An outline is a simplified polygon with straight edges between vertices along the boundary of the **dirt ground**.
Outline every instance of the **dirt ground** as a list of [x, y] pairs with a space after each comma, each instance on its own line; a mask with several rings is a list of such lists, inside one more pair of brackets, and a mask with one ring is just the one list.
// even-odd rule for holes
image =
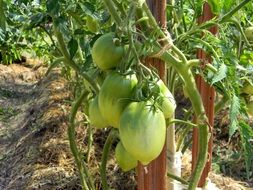
[[[64, 189], [68, 190], [81, 189], [77, 172], [69, 146], [67, 135], [68, 118], [69, 114], [71, 98], [69, 83], [61, 77], [61, 72], [55, 68], [47, 77], [43, 76], [47, 69], [40, 61], [29, 60], [25, 63], [19, 64], [13, 64], [9, 66], [0, 65], [0, 190], [57, 190]], [[112, 154], [108, 161], [107, 171], [109, 184], [115, 190], [136, 189], [135, 175], [133, 171], [123, 173], [115, 163], [115, 160]], [[103, 131], [94, 131], [93, 141], [94, 145], [91, 151], [91, 158], [88, 164], [91, 173], [94, 177], [97, 189], [101, 189], [101, 181], [99, 175], [99, 163], [104, 142], [108, 131]], [[217, 185], [220, 189], [229, 190], [234, 190], [253, 189], [250, 183], [240, 181], [211, 172], [210, 177], [211, 181]], [[87, 151], [87, 127], [83, 115], [78, 113], [76, 131], [78, 145], [84, 155]], [[190, 155], [185, 155], [183, 169], [185, 173], [190, 172]]]

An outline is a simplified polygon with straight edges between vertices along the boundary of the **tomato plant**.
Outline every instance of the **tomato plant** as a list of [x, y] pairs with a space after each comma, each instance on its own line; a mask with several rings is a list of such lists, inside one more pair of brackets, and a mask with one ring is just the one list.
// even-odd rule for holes
[[[216, 89], [217, 94], [215, 109], [215, 114], [225, 106], [229, 108], [230, 125], [229, 130], [230, 139], [238, 130], [241, 139], [248, 177], [253, 158], [252, 145], [246, 138], [252, 138], [252, 129], [247, 122], [248, 117], [252, 114], [252, 103], [250, 99], [252, 92], [253, 65], [252, 40], [252, 24], [250, 20], [253, 15], [253, 4], [246, 0], [240, 2], [227, 0], [223, 2], [213, 1], [208, 1], [215, 16], [212, 20], [201, 24], [197, 21], [203, 11], [203, 5], [206, 1], [167, 1], [168, 28], [163, 29], [158, 25], [145, 1], [141, 0], [136, 1], [124, 0], [120, 2], [116, 0], [87, 0], [77, 1], [49, 0], [38, 3], [31, 1], [17, 1], [22, 8], [19, 9], [8, 1], [5, 4], [0, 0], [1, 15], [0, 20], [1, 27], [0, 32], [1, 53], [2, 57], [10, 57], [7, 52], [10, 46], [15, 58], [21, 56], [17, 50], [25, 40], [37, 54], [46, 55], [50, 65], [49, 70], [60, 65], [63, 72], [73, 85], [74, 97], [78, 99], [73, 104], [68, 132], [71, 149], [75, 158], [79, 171], [81, 182], [84, 189], [95, 189], [95, 185], [89, 176], [89, 172], [78, 151], [75, 139], [75, 115], [80, 105], [88, 106], [87, 97], [95, 97], [89, 105], [89, 119], [91, 124], [98, 128], [112, 126], [111, 132], [104, 146], [101, 167], [101, 177], [104, 190], [109, 188], [106, 182], [106, 160], [114, 140], [119, 137], [121, 141], [116, 148], [116, 157], [123, 170], [128, 170], [135, 167], [137, 160], [146, 165], [156, 158], [162, 150], [165, 140], [166, 123], [177, 123], [180, 139], [184, 139], [187, 134], [195, 127], [199, 129], [200, 135], [200, 144], [197, 164], [189, 181], [189, 189], [195, 189], [197, 185], [207, 159], [207, 145], [209, 137], [209, 124], [200, 94], [196, 86], [195, 75], [201, 75], [207, 83]], [[183, 91], [191, 103], [191, 107], [187, 112], [184, 120], [172, 118], [177, 107], [173, 92]], [[145, 65], [144, 59], [156, 58], [165, 62], [169, 75], [163, 83], [159, 78], [156, 70]], [[196, 57], [198, 49], [203, 49], [209, 60], [203, 60]], [[216, 25], [219, 29], [217, 36], [211, 35], [209, 28]], [[28, 23], [23, 27], [19, 24], [24, 22]], [[122, 157], [129, 157], [128, 163]], [[194, 117], [195, 123], [188, 121]], [[212, 59], [212, 64], [205, 64]], [[182, 144], [183, 140], [179, 140], [178, 145]], [[25, 32], [20, 32], [21, 27]], [[14, 40], [16, 46], [12, 46]]]

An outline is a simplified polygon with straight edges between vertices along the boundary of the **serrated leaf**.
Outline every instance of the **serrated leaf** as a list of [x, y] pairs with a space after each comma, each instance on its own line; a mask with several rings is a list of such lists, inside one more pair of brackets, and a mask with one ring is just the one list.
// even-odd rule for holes
[[230, 122], [229, 133], [229, 137], [230, 137], [235, 133], [238, 128], [238, 122], [237, 118], [240, 111], [240, 99], [235, 95], [237, 94], [233, 94], [233, 96], [231, 100], [230, 112], [229, 117], [230, 115]]
[[240, 133], [241, 141], [243, 148], [244, 155], [246, 168], [247, 176], [248, 180], [250, 177], [250, 171], [252, 171], [253, 169], [252, 165], [253, 163], [253, 130], [249, 125], [242, 121], [239, 124], [239, 129]]
[[227, 75], [227, 66], [223, 63], [222, 65], [221, 63], [220, 69], [219, 67], [218, 71], [214, 76], [212, 80], [211, 84], [213, 84], [220, 81], [226, 77]]
[[72, 58], [74, 57], [76, 53], [78, 48], [78, 44], [77, 40], [76, 40], [73, 38], [72, 37], [68, 44], [68, 48], [70, 55], [70, 59], [74, 59]]

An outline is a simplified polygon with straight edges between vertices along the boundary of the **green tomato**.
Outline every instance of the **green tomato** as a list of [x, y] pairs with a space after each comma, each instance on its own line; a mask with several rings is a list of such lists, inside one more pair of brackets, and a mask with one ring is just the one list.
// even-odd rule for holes
[[121, 169], [126, 172], [127, 171], [128, 171], [136, 167], [138, 163], [138, 162], [135, 158], [134, 159], [132, 155], [128, 153], [121, 142], [120, 141], [117, 145], [115, 150], [115, 154], [116, 160]]
[[97, 96], [92, 100], [91, 101], [89, 107], [89, 116], [90, 124], [95, 127], [98, 128], [104, 128], [108, 126], [106, 121], [103, 117], [100, 111], [98, 103], [98, 96]]
[[125, 108], [130, 102], [131, 97], [135, 87], [137, 83], [137, 79], [135, 75], [134, 74], [130, 75], [122, 75], [116, 72], [112, 71], [107, 76], [101, 87], [99, 95], [99, 106], [103, 117], [107, 120], [110, 125], [118, 129], [120, 120], [121, 114]]
[[249, 41], [253, 41], [253, 26], [246, 28], [244, 32], [245, 32], [246, 37]]
[[105, 70], [111, 69], [116, 67], [120, 62], [123, 56], [124, 52], [124, 47], [122, 46], [118, 46], [114, 43], [113, 38], [114, 40], [114, 33], [107, 33], [98, 38], [94, 44], [91, 52], [92, 56], [94, 62], [100, 69]]
[[242, 88], [241, 87], [241, 92], [249, 95], [253, 95], [253, 86], [250, 82], [246, 81], [245, 81]]
[[86, 23], [88, 30], [94, 33], [98, 32], [99, 28], [99, 24], [97, 20], [96, 19], [89, 15], [87, 15], [86, 22]]
[[141, 102], [133, 102], [129, 104], [123, 112], [120, 121], [120, 125], [119, 129], [121, 141], [126, 149], [135, 159], [139, 160], [142, 164], [146, 165], [157, 157], [158, 157], [162, 150], [165, 142], [166, 134], [166, 127], [165, 118], [161, 110], [152, 105], [150, 101], [143, 101]]
[[158, 101], [159, 105], [161, 108], [162, 112], [163, 112], [166, 119], [169, 118], [173, 117], [173, 115], [175, 111], [176, 107], [176, 103], [174, 98], [172, 94], [162, 80], [159, 80], [157, 83], [159, 87], [160, 91], [160, 96], [158, 97]]
[[253, 101], [249, 101], [251, 102], [246, 103], [247, 111], [248, 114], [252, 116], [253, 116]]

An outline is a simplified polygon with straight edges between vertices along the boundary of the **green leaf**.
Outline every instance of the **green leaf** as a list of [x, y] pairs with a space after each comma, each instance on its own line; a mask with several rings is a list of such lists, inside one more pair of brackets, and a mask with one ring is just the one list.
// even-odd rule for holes
[[71, 36], [68, 23], [68, 18], [63, 16], [60, 16], [55, 19], [55, 24], [60, 32], [63, 34], [64, 38], [69, 39], [70, 39], [70, 34]]
[[3, 0], [0, 0], [0, 28], [5, 31], [6, 27], [6, 22], [5, 9], [4, 11], [5, 6]]
[[229, 113], [231, 124], [230, 122], [229, 133], [229, 137], [230, 137], [235, 133], [238, 128], [238, 122], [237, 117], [240, 111], [240, 99], [235, 95], [237, 94], [233, 94], [233, 96], [231, 100], [230, 115]]
[[223, 63], [222, 65], [221, 63], [220, 69], [219, 67], [218, 71], [214, 76], [212, 80], [211, 84], [213, 84], [220, 81], [226, 77], [227, 75], [227, 66]]
[[94, 5], [88, 2], [83, 2], [85, 3], [79, 3], [79, 5], [84, 12], [85, 14], [92, 15], [95, 11], [95, 9]]
[[241, 140], [242, 146], [243, 146], [245, 161], [247, 176], [248, 179], [251, 177], [249, 176], [253, 174], [249, 172], [253, 170], [252, 163], [253, 165], [253, 130], [248, 124], [243, 121], [240, 121], [239, 124], [239, 129]]
[[76, 40], [73, 38], [72, 37], [68, 44], [68, 47], [70, 55], [70, 59], [74, 59], [72, 58], [74, 57], [76, 53], [78, 48], [78, 44], [77, 40]]
[[224, 4], [223, 7], [226, 12], [229, 11], [235, 2], [234, 0], [224, 0]]
[[6, 35], [2, 28], [0, 28], [0, 44], [3, 42], [5, 42]]
[[58, 15], [58, 14], [60, 11], [60, 5], [58, 0], [47, 0], [46, 4], [47, 10], [47, 12], [52, 14], [53, 15]]
[[218, 0], [207, 0], [208, 3], [211, 7], [212, 12], [215, 14], [221, 13], [220, 12], [222, 8], [222, 1]]
[[32, 28], [38, 26], [39, 25], [45, 20], [46, 16], [44, 13], [39, 13], [41, 12], [37, 13], [31, 16], [30, 19], [30, 24]]
[[203, 5], [205, 1], [206, 0], [198, 0], [196, 1], [195, 2], [195, 11], [198, 17], [199, 16], [202, 14], [203, 9]]

